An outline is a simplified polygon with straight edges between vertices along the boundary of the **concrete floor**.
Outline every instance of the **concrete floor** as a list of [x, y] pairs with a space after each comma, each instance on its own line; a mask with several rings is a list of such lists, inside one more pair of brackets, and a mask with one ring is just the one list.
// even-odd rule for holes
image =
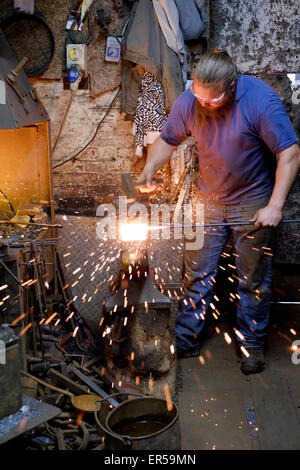
[[[218, 325], [220, 332], [204, 342], [200, 357], [180, 360], [178, 364], [178, 402], [182, 436], [182, 450], [189, 450], [300, 450], [300, 365], [293, 365], [291, 346], [293, 341], [300, 338], [300, 306], [272, 306], [270, 329], [265, 351], [266, 367], [262, 373], [246, 376], [240, 372], [240, 359], [235, 341], [228, 345], [224, 338], [225, 331], [234, 339], [233, 324], [232, 318], [223, 319]], [[291, 333], [291, 329], [295, 330], [296, 335]]]

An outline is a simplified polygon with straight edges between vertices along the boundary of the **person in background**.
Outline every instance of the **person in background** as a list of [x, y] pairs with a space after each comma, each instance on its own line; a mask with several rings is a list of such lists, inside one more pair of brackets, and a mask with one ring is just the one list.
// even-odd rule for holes
[[[205, 231], [203, 248], [195, 250], [184, 250], [184, 285], [186, 302], [182, 302], [176, 321], [176, 335], [177, 357], [184, 358], [199, 355], [206, 311], [211, 302], [212, 292], [219, 265], [219, 260], [231, 232], [233, 237], [237, 276], [239, 280], [236, 296], [238, 300], [237, 320], [238, 339], [243, 347], [241, 369], [244, 374], [261, 372], [265, 364], [263, 348], [265, 342], [270, 311], [269, 307], [272, 272], [272, 241], [274, 228], [282, 221], [284, 204], [299, 170], [300, 154], [296, 136], [285, 109], [279, 97], [274, 90], [262, 81], [252, 76], [241, 74], [232, 59], [226, 52], [218, 51], [202, 56], [195, 70], [192, 85], [177, 98], [160, 135], [151, 147], [145, 166], [139, 178], [141, 192], [152, 192], [155, 188], [151, 180], [156, 171], [169, 161], [175, 148], [191, 135], [197, 146], [199, 169], [194, 198], [204, 204], [204, 223], [230, 224], [211, 228]], [[238, 222], [245, 222], [240, 225], [234, 225]]]

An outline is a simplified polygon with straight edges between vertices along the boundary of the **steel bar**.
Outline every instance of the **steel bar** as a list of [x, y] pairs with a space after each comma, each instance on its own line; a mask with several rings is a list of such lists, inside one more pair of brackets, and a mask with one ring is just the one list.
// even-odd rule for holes
[[60, 224], [46, 224], [42, 223], [26, 222], [18, 222], [7, 220], [0, 220], [0, 224], [7, 224], [18, 225], [22, 225], [27, 226], [27, 225], [31, 226], [50, 227], [58, 228], [62, 228], [64, 227]]
[[71, 365], [71, 369], [75, 375], [79, 378], [95, 392], [100, 396], [103, 398], [106, 398], [109, 402], [111, 404], [115, 407], [119, 405], [119, 403], [108, 395], [105, 391], [96, 384], [91, 379], [87, 377], [82, 373], [73, 365]]
[[19, 280], [3, 261], [2, 261], [0, 257], [0, 262], [1, 264], [4, 268], [18, 284], [18, 285], [22, 286], [22, 284]]
[[[185, 227], [189, 228], [198, 227], [210, 227], [225, 226], [229, 226], [250, 225], [254, 225], [255, 223], [256, 222], [252, 222], [248, 221], [250, 222], [236, 222], [230, 223], [232, 222], [213, 223], [193, 224], [165, 224], [161, 226], [157, 226], [153, 227], [150, 226], [151, 230], [160, 229], [162, 230], [168, 227], [177, 228]], [[279, 223], [299, 223], [300, 219], [284, 219]]]

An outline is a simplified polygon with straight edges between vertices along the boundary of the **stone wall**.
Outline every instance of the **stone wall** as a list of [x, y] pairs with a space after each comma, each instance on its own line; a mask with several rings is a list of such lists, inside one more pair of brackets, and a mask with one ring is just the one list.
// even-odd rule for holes
[[253, 2], [246, 0], [210, 0], [210, 12], [211, 20], [210, 25], [211, 49], [225, 49], [235, 60], [243, 73], [280, 72], [293, 73], [299, 71], [299, 46], [298, 41], [300, 29], [298, 4], [293, 0], [257, 0]]
[[[118, 88], [110, 92], [95, 97], [91, 97], [88, 90], [78, 90], [72, 101], [70, 109], [59, 139], [53, 153], [53, 179], [55, 200], [57, 209], [62, 209], [73, 212], [79, 210], [81, 214], [95, 215], [97, 204], [105, 199], [112, 199], [121, 194], [120, 183], [120, 174], [129, 170], [133, 154], [134, 138], [131, 131], [132, 123], [123, 119], [119, 112], [120, 106], [118, 99], [110, 106], [118, 91]], [[51, 118], [51, 145], [54, 146], [66, 110], [71, 97], [71, 90], [64, 90], [62, 81], [56, 82], [45, 82], [40, 80], [33, 83]], [[72, 159], [83, 147], [87, 147], [76, 158]], [[65, 164], [61, 165], [65, 160], [70, 160]]]

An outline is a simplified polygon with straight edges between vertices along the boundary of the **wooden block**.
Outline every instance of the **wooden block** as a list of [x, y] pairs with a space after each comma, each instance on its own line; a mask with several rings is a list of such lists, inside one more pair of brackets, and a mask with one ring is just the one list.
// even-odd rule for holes
[[51, 368], [48, 373], [49, 378], [52, 380], [61, 387], [63, 387], [67, 388], [73, 393], [77, 395], [86, 394], [88, 394], [87, 388], [75, 382], [71, 379], [70, 378], [65, 376], [59, 372]]
[[43, 213], [34, 216], [33, 218], [33, 222], [36, 223], [46, 223], [48, 220], [48, 216], [45, 212], [41, 212]]
[[17, 211], [17, 215], [25, 215], [34, 216], [42, 214], [43, 211], [42, 206], [41, 204], [30, 202], [22, 201], [18, 207]]
[[26, 226], [30, 221], [30, 217], [27, 215], [20, 215], [16, 214], [11, 220], [10, 218], [10, 222], [15, 222], [17, 227], [23, 228], [27, 227]]
[[32, 379], [28, 377], [21, 377], [21, 381], [22, 393], [27, 396], [34, 398], [36, 398], [37, 394], [37, 382]]

